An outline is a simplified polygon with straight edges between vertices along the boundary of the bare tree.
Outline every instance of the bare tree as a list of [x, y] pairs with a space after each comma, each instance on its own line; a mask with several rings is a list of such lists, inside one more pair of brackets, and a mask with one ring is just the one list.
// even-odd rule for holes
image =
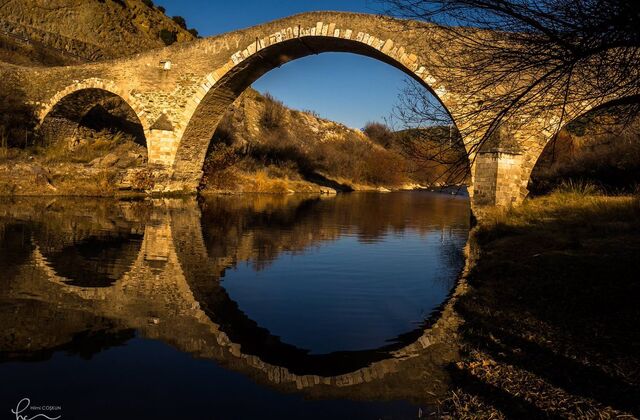
[[[469, 155], [493, 143], [499, 143], [506, 139], [505, 130], [516, 130], [542, 115], [560, 111], [560, 121], [556, 121], [553, 128], [557, 131], [569, 120], [597, 104], [601, 104], [613, 98], [637, 102], [640, 89], [640, 3], [636, 0], [382, 0], [385, 15], [423, 21], [437, 25], [443, 34], [440, 43], [432, 46], [436, 50], [441, 49], [442, 66], [452, 69], [464, 69], [465, 75], [474, 75], [464, 81], [468, 102], [480, 103], [483, 117], [469, 114], [464, 116], [474, 133], [462, 133], [465, 138], [473, 138], [473, 143], [468, 145]], [[441, 122], [443, 113], [419, 87], [411, 84], [405, 91], [395, 117], [410, 127]], [[466, 59], [460, 55], [449, 59], [446, 51], [454, 42], [473, 54]], [[618, 116], [629, 121], [638, 115], [639, 106], [628, 106], [626, 115]], [[492, 92], [488, 97], [481, 92]]]

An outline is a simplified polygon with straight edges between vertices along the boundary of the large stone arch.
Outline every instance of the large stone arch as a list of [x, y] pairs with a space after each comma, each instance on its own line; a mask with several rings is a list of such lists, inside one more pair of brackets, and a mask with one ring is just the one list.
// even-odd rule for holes
[[418, 51], [413, 50], [385, 36], [380, 36], [332, 22], [318, 22], [312, 27], [295, 26], [286, 28], [261, 38], [256, 37], [255, 41], [233, 54], [225, 64], [205, 76], [185, 109], [181, 124], [177, 128], [178, 143], [173, 166], [175, 173], [196, 183], [199, 181], [202, 166], [209, 143], [220, 120], [231, 103], [258, 78], [270, 71], [288, 62], [308, 56], [328, 52], [346, 52], [370, 57], [394, 66], [410, 76], [428, 89], [449, 113], [455, 124], [456, 118], [452, 110], [457, 108], [455, 95], [451, 93], [443, 83], [435, 78], [429, 68], [430, 64], [417, 55]]
[[[127, 90], [120, 87], [117, 83], [108, 80], [92, 78], [74, 83], [59, 91], [41, 106], [37, 114], [39, 131], [45, 136], [55, 139], [61, 139], [74, 135], [80, 126], [83, 119], [93, 108], [113, 99], [126, 106], [122, 107], [126, 111], [127, 122], [132, 128], [132, 134], [147, 145], [150, 137], [149, 125], [141, 104]], [[139, 130], [134, 126], [139, 125]]]

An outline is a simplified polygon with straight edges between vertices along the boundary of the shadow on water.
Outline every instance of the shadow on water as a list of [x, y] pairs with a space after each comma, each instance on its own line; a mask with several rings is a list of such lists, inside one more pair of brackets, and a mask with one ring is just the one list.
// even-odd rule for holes
[[[469, 226], [468, 201], [430, 193], [358, 194], [328, 198], [296, 196], [260, 196], [220, 197], [197, 203], [179, 200], [122, 202], [75, 200], [18, 200], [0, 203], [0, 269], [4, 273], [0, 295], [0, 361], [5, 380], [17, 381], [16, 390], [29, 390], [35, 377], [43, 382], [40, 391], [60, 380], [62, 389], [75, 389], [72, 383], [45, 373], [73, 363], [75, 356], [88, 361], [86, 367], [75, 370], [77, 382], [97, 380], [95, 375], [110, 375], [112, 367], [104, 361], [121, 354], [118, 366], [127, 366], [139, 387], [189, 379], [201, 384], [197, 391], [175, 390], [174, 401], [185, 401], [211, 388], [230, 386], [240, 394], [227, 410], [239, 409], [243, 395], [250, 400], [259, 394], [274, 407], [293, 403], [283, 392], [300, 391], [308, 398], [326, 400], [326, 404], [344, 414], [355, 408], [340, 400], [363, 400], [375, 405], [357, 407], [376, 416], [395, 412], [393, 419], [414, 411], [411, 405], [376, 406], [373, 401], [402, 400], [424, 405], [445, 391], [449, 378], [444, 368], [458, 352], [447, 338], [447, 326], [440, 327], [440, 342], [428, 329], [439, 322], [438, 314], [462, 267], [462, 252]], [[279, 324], [260, 312], [262, 308], [249, 298], [256, 292], [277, 311], [280, 307], [267, 282], [282, 278], [276, 270], [307, 257], [320, 268], [317, 282], [304, 270], [282, 283], [273, 283], [294, 295], [283, 308], [291, 310], [285, 326], [303, 338], [319, 333], [322, 341], [331, 341], [333, 334], [299, 331], [297, 318], [328, 323], [331, 328], [355, 326], [363, 335], [353, 350], [323, 352], [288, 340], [270, 329]], [[383, 332], [375, 331], [376, 300], [401, 294], [403, 287], [421, 303], [410, 311], [392, 310], [397, 319]], [[374, 272], [376, 244], [395, 250], [416, 267], [395, 279], [391, 252], [387, 269]], [[295, 305], [317, 286], [332, 293], [314, 300], [325, 310], [319, 318]], [[362, 260], [341, 279], [341, 262], [328, 263], [334, 255], [344, 254], [346, 249]], [[146, 378], [143, 364], [152, 362], [163, 356], [162, 370], [182, 366], [182, 371]], [[340, 289], [352, 279], [367, 279], [356, 299]], [[148, 340], [168, 344], [178, 352], [166, 353]], [[204, 377], [202, 372], [216, 369], [218, 379]], [[427, 272], [423, 278], [411, 279], [416, 270]], [[246, 282], [241, 276], [255, 276], [262, 281]], [[36, 362], [37, 372], [20, 362]], [[205, 369], [196, 359], [215, 363]], [[325, 273], [341, 282], [324, 281]], [[365, 314], [350, 322], [348, 315]], [[30, 379], [19, 380], [28, 371]], [[312, 289], [295, 289], [301, 284]]]

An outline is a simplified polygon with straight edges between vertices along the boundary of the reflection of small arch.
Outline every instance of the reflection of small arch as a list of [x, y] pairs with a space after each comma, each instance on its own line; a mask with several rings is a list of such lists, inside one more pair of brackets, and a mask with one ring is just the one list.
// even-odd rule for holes
[[78, 240], [65, 241], [61, 244], [55, 244], [49, 246], [49, 235], [35, 232], [33, 237], [37, 247], [38, 254], [42, 261], [55, 277], [63, 279], [66, 285], [84, 288], [99, 288], [110, 287], [126, 275], [131, 269], [139, 254], [143, 239], [142, 235], [133, 233], [120, 233], [100, 235], [89, 235]]

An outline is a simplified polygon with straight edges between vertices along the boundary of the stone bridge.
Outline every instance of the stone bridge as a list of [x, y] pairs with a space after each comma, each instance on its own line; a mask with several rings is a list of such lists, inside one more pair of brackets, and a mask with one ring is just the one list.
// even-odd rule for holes
[[[452, 344], [458, 324], [453, 308], [454, 298], [445, 306], [441, 315], [426, 329], [419, 329], [404, 342], [378, 349], [315, 356], [284, 343], [250, 320], [229, 297], [220, 283], [224, 271], [234, 263], [234, 256], [210, 259], [202, 236], [201, 213], [195, 200], [155, 200], [141, 211], [132, 203], [120, 202], [103, 208], [93, 202], [62, 208], [65, 212], [57, 213], [55, 199], [39, 203], [26, 199], [6, 205], [0, 204], [0, 228], [24, 221], [35, 227], [28, 239], [22, 265], [12, 261], [12, 268], [0, 293], [0, 320], [3, 327], [0, 339], [2, 349], [14, 359], [28, 359], [32, 353], [46, 354], [66, 346], [89, 325], [109, 320], [109, 329], [135, 329], [143, 337], [160, 340], [196, 357], [212, 360], [226, 367], [243, 373], [262, 383], [287, 391], [301, 390], [317, 397], [355, 397], [364, 399], [377, 388], [393, 389], [397, 397], [407, 397], [406, 392], [422, 399], [425, 388], [436, 392], [446, 383], [443, 358]], [[105, 231], [139, 237], [137, 250], [129, 248], [118, 257], [129, 262], [106, 282], [87, 283], [100, 276], [95, 270], [83, 279], [69, 271], [83, 265], [79, 260], [69, 265], [69, 256], [83, 239]], [[418, 386], [407, 382], [407, 375], [395, 375], [403, 371], [415, 369], [416, 363], [432, 374], [420, 377], [426, 382]], [[26, 302], [18, 306], [13, 304], [17, 299]], [[50, 328], [40, 329], [45, 322]]]
[[[208, 145], [219, 121], [230, 104], [259, 77], [282, 64], [307, 56], [327, 52], [347, 52], [367, 56], [389, 64], [408, 74], [435, 95], [451, 116], [461, 133], [472, 160], [471, 190], [476, 204], [515, 204], [526, 196], [529, 176], [542, 150], [559, 126], [561, 109], [550, 109], [546, 115], [509, 134], [521, 147], [518, 153], [495, 150], [476, 150], [472, 147], [483, 134], [472, 114], [478, 115], [483, 97], [493, 95], [493, 91], [468, 93], [464, 81], [469, 75], [462, 70], [443, 67], [442, 58], [430, 48], [443, 36], [442, 30], [419, 22], [403, 21], [371, 15], [331, 12], [319, 12], [298, 15], [246, 29], [149, 52], [118, 60], [57, 68], [37, 69], [17, 69], [27, 101], [34, 104], [43, 130], [64, 136], [76, 128], [80, 118], [99, 101], [117, 96], [126, 102], [143, 129], [148, 149], [149, 163], [157, 177], [156, 188], [162, 192], [195, 191], [201, 177], [203, 164]], [[452, 43], [449, 54], [467, 57], [474, 52]], [[604, 97], [586, 107], [595, 107], [611, 99]]]

